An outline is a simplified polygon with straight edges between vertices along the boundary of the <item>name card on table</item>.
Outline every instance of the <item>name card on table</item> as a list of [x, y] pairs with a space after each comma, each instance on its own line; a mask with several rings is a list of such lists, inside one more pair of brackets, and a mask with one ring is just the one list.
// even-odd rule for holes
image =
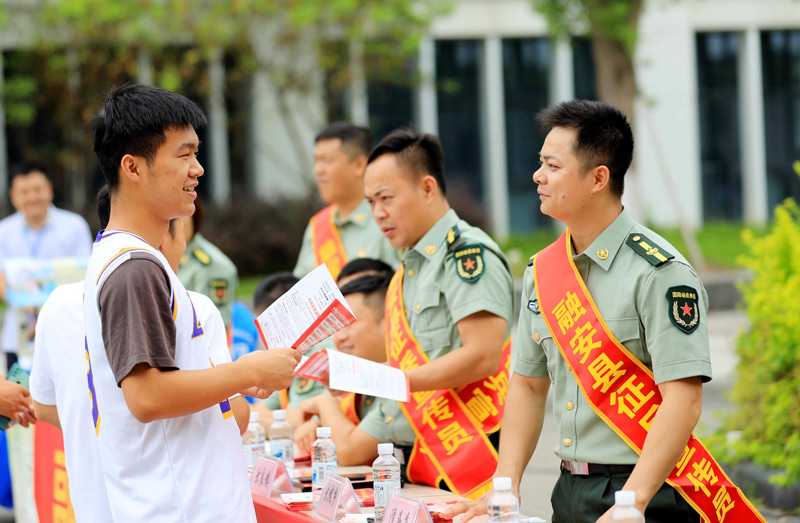
[[360, 514], [360, 507], [352, 485], [349, 479], [336, 475], [328, 477], [321, 492], [318, 504], [312, 515], [316, 518], [331, 523], [337, 522], [337, 514], [340, 506], [344, 509], [345, 513]]
[[384, 523], [432, 523], [432, 519], [425, 503], [421, 501], [398, 495], [392, 495], [387, 505], [384, 515]]
[[251, 491], [265, 497], [271, 497], [273, 491], [280, 494], [293, 492], [291, 480], [284, 463], [280, 460], [269, 457], [259, 457], [259, 458], [251, 474]]

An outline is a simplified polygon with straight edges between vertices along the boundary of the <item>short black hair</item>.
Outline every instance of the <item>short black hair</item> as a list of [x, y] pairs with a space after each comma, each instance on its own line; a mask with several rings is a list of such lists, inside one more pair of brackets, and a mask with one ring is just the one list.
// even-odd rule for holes
[[[104, 184], [97, 193], [96, 201], [97, 212], [101, 231], [102, 230], [106, 229], [110, 219], [111, 201], [110, 191], [107, 184]], [[180, 218], [174, 218], [169, 221], [168, 230], [170, 235], [174, 235], [176, 221]]]
[[43, 163], [37, 162], [21, 162], [14, 164], [10, 171], [10, 176], [9, 180], [12, 181], [19, 176], [24, 176], [34, 172], [41, 172], [52, 184], [47, 167]]
[[443, 195], [446, 194], [444, 162], [444, 154], [442, 146], [438, 138], [431, 133], [421, 133], [413, 126], [394, 130], [381, 140], [369, 155], [368, 164], [386, 154], [394, 154], [398, 165], [409, 168], [414, 175], [421, 176], [428, 174], [434, 177]]
[[263, 311], [271, 305], [294, 285], [300, 280], [290, 272], [279, 272], [267, 276], [261, 280], [255, 288], [253, 297], [254, 301], [254, 309], [257, 315], [261, 314]]
[[366, 275], [357, 278], [349, 282], [341, 288], [342, 295], [346, 297], [353, 294], [364, 294], [366, 305], [372, 309], [378, 319], [383, 318], [385, 313], [385, 302], [387, 292], [391, 279], [384, 276], [376, 275]]
[[624, 177], [633, 159], [634, 140], [632, 129], [625, 116], [620, 110], [613, 106], [602, 102], [582, 100], [570, 100], [542, 110], [537, 117], [544, 132], [549, 132], [552, 128], [557, 127], [573, 130], [576, 136], [573, 150], [576, 156], [581, 162], [584, 171], [600, 165], [606, 166], [610, 173], [610, 190], [620, 198], [624, 191]]
[[323, 140], [338, 139], [342, 142], [340, 148], [348, 155], [350, 160], [362, 155], [365, 156], [369, 155], [374, 143], [373, 133], [367, 128], [347, 122], [339, 121], [329, 125], [318, 134], [315, 138], [315, 143]]
[[111, 201], [110, 191], [107, 184], [104, 184], [99, 190], [96, 197], [97, 212], [101, 231], [102, 230], [106, 229], [110, 219]]
[[103, 106], [92, 121], [94, 138], [94, 149], [107, 183], [112, 193], [117, 189], [119, 182], [119, 166], [124, 155], [129, 154], [145, 158], [149, 163], [154, 159], [158, 148], [166, 142], [165, 130], [172, 129], [201, 128], [207, 124], [207, 119], [203, 112], [194, 102], [179, 94], [158, 87], [136, 84], [121, 84], [113, 88], [107, 93]]
[[351, 275], [363, 272], [370, 272], [390, 279], [395, 273], [391, 266], [381, 260], [369, 258], [357, 258], [348, 262], [341, 270], [337, 278], [337, 282]]

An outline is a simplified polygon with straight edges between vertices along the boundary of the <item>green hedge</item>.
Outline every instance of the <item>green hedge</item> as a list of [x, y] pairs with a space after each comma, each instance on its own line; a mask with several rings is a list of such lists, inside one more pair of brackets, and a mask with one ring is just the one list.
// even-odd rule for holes
[[786, 472], [774, 479], [777, 483], [785, 485], [800, 482], [800, 209], [791, 198], [775, 209], [775, 221], [767, 233], [759, 236], [747, 230], [742, 236], [749, 251], [738, 259], [743, 266], [753, 271], [753, 280], [741, 285], [750, 327], [739, 335], [736, 349], [739, 357], [737, 380], [732, 392], [734, 412], [724, 420], [721, 432], [711, 441], [723, 460], [730, 462], [748, 460]]

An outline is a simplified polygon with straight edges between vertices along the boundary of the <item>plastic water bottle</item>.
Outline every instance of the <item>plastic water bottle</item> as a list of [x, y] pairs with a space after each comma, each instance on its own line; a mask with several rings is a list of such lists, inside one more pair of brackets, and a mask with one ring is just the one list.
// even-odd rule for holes
[[379, 456], [373, 463], [374, 506], [375, 520], [376, 523], [382, 523], [385, 510], [390, 498], [394, 494], [399, 494], [401, 489], [400, 464], [398, 460], [393, 457], [393, 443], [383, 443], [378, 445], [378, 450]]
[[615, 507], [610, 516], [610, 521], [616, 523], [646, 523], [643, 514], [635, 507], [635, 492], [622, 490], [615, 492]]
[[270, 425], [269, 432], [270, 450], [273, 457], [277, 459], [282, 460], [286, 467], [287, 472], [291, 477], [294, 469], [293, 448], [293, 430], [291, 424], [286, 421], [286, 410], [275, 410], [273, 413], [274, 422]]
[[265, 448], [266, 436], [265, 431], [259, 422], [259, 414], [251, 411], [250, 416], [249, 424], [246, 431], [242, 436], [243, 448], [249, 473], [251, 472], [259, 457], [266, 457], [266, 452]]
[[494, 491], [488, 500], [487, 504], [488, 522], [495, 523], [519, 522], [519, 500], [511, 491], [512, 483], [510, 477], [495, 477], [493, 480], [493, 487]]
[[321, 492], [328, 477], [336, 474], [337, 469], [336, 446], [330, 438], [331, 432], [331, 427], [317, 427], [316, 432], [317, 439], [312, 445], [312, 503], [315, 508], [317, 506]]

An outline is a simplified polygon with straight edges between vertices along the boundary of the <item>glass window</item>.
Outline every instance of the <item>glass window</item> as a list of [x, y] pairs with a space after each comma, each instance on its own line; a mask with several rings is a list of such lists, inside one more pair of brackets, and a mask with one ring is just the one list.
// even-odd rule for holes
[[507, 158], [509, 203], [509, 223], [511, 231], [525, 233], [551, 223], [551, 219], [541, 213], [536, 185], [531, 178], [538, 167], [539, 154], [544, 138], [535, 119], [537, 113], [549, 104], [549, 83], [552, 54], [551, 41], [545, 37], [525, 39], [503, 39], [503, 62]]
[[597, 100], [595, 76], [595, 66], [591, 41], [588, 37], [572, 37], [573, 55], [573, 70], [575, 97], [576, 99], [591, 100]]
[[793, 168], [793, 164], [800, 159], [800, 30], [762, 32], [761, 39], [766, 150], [768, 203], [771, 209], [787, 197], [800, 198], [800, 178]]
[[732, 220], [742, 220], [742, 171], [741, 160], [738, 67], [740, 48], [740, 34], [716, 32], [696, 34], [698, 81], [698, 103], [700, 135], [702, 187], [703, 193], [703, 215], [705, 220], [725, 219]]
[[403, 65], [383, 66], [376, 58], [369, 70], [370, 77], [368, 81], [368, 101], [369, 125], [375, 137], [376, 142], [394, 129], [414, 123], [413, 116], [415, 114], [414, 89], [416, 85], [416, 65], [414, 61], [410, 60]]
[[482, 127], [480, 111], [480, 75], [483, 65], [483, 42], [476, 40], [441, 40], [436, 42], [436, 64], [438, 119], [439, 137], [445, 151], [447, 184], [448, 189], [453, 188], [457, 192], [465, 191], [480, 202], [484, 202], [482, 177], [483, 157], [480, 131]]

